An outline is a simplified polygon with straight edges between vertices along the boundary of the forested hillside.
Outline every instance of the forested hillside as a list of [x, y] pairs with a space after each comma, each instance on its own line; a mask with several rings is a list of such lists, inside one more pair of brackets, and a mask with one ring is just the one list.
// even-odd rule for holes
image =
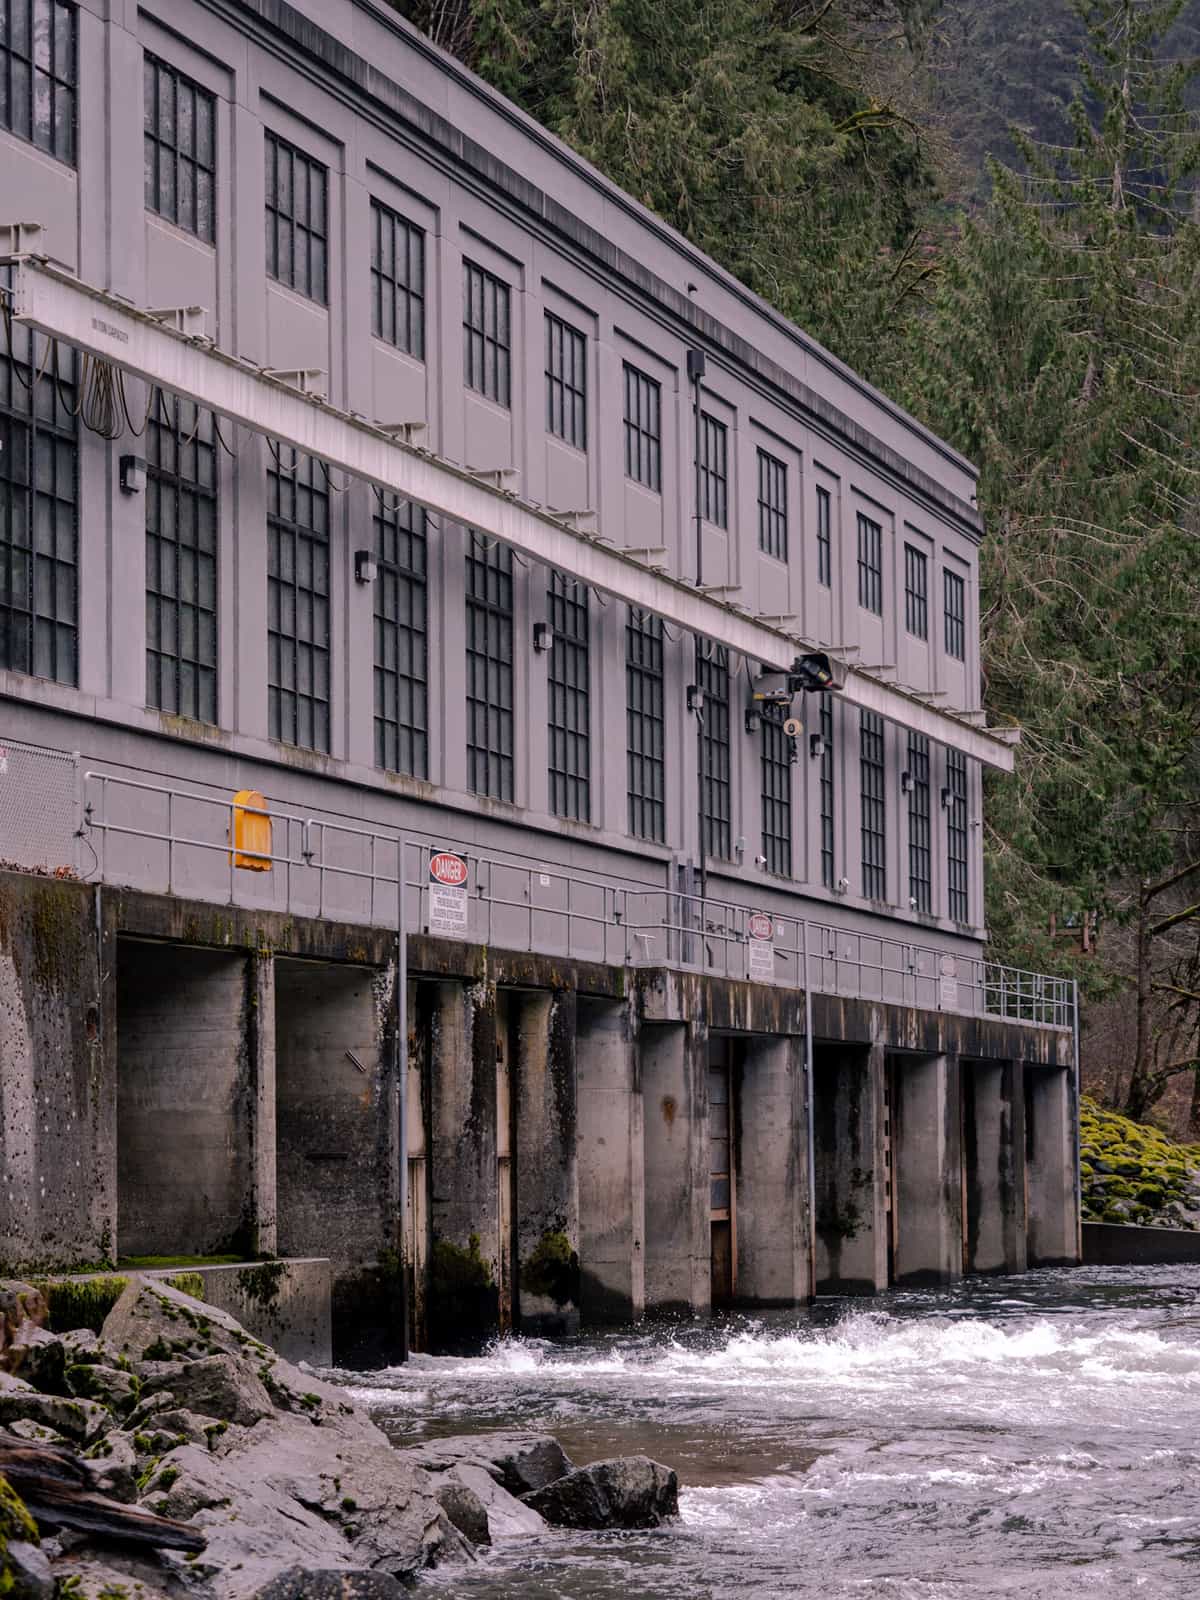
[[[396, 0], [399, 9], [748, 283], [964, 450], [982, 467], [984, 658], [988, 707], [1025, 727], [1016, 777], [988, 784], [989, 930], [997, 957], [1043, 970], [1075, 968], [1091, 1000], [1085, 1058], [1097, 1089], [1138, 1115], [1172, 1104], [1181, 1130], [1200, 1138], [1200, 363], [1200, 229], [1194, 219], [1200, 158], [1199, 0]], [[1097, 917], [1100, 954], [1082, 951], [1075, 929]]]

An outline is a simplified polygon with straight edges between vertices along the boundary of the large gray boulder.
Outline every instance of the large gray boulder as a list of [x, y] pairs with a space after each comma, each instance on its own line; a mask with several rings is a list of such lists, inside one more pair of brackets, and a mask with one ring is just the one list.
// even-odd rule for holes
[[42, 1394], [31, 1385], [0, 1371], [0, 1427], [23, 1420], [38, 1423], [80, 1443], [89, 1443], [113, 1426], [114, 1419], [106, 1409], [90, 1401], [55, 1395]]
[[43, 1326], [48, 1317], [48, 1308], [42, 1292], [30, 1284], [16, 1280], [0, 1279], [0, 1372], [9, 1370], [10, 1348], [22, 1338], [22, 1330], [34, 1326]]
[[101, 1329], [101, 1340], [108, 1348], [127, 1357], [138, 1367], [143, 1361], [192, 1361], [211, 1355], [225, 1354], [252, 1359], [274, 1360], [274, 1352], [252, 1336], [229, 1314], [177, 1290], [162, 1280], [134, 1276], [109, 1312]]
[[577, 1529], [652, 1528], [678, 1513], [678, 1482], [676, 1472], [642, 1455], [599, 1462], [578, 1470], [524, 1497], [524, 1502], [552, 1525]]
[[[248, 1426], [273, 1413], [272, 1399], [256, 1369], [243, 1358], [228, 1354], [216, 1354], [187, 1363], [181, 1371], [165, 1379], [153, 1380], [164, 1385], [175, 1401], [174, 1409], [182, 1408], [210, 1418]], [[156, 1420], [158, 1426], [164, 1426], [161, 1413]]]
[[324, 1570], [295, 1566], [280, 1574], [257, 1592], [253, 1600], [403, 1600], [408, 1591], [398, 1580], [385, 1574], [367, 1569], [348, 1570], [344, 1569]]
[[520, 1496], [541, 1488], [571, 1472], [573, 1465], [556, 1439], [548, 1435], [534, 1432], [508, 1431], [489, 1434], [464, 1435], [432, 1440], [407, 1448], [401, 1453], [430, 1472], [442, 1472], [462, 1462], [484, 1467], [494, 1480], [513, 1495]]

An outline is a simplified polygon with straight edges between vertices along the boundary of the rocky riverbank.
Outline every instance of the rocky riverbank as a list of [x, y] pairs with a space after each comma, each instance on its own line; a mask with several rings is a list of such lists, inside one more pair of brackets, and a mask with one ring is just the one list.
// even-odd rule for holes
[[1200, 1146], [1174, 1144], [1162, 1131], [1107, 1110], [1085, 1095], [1080, 1104], [1082, 1216], [1085, 1222], [1101, 1222], [1200, 1230]]
[[92, 1330], [48, 1331], [44, 1298], [32, 1286], [0, 1281], [0, 1594], [7, 1600], [146, 1600], [324, 1600], [393, 1600], [421, 1568], [471, 1560], [490, 1541], [546, 1533], [549, 1527], [653, 1527], [678, 1511], [675, 1473], [640, 1456], [575, 1469], [552, 1437], [526, 1433], [479, 1435], [397, 1450], [342, 1391], [285, 1362], [227, 1314], [159, 1280], [134, 1278], [96, 1333]]

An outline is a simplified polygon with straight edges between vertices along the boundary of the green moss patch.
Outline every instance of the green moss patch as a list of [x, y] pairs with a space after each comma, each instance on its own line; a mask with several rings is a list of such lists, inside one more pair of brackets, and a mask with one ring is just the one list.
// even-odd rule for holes
[[559, 1306], [578, 1303], [580, 1275], [579, 1259], [566, 1234], [560, 1231], [547, 1231], [542, 1235], [530, 1256], [520, 1266], [520, 1281], [523, 1292], [552, 1299]]
[[1156, 1127], [1137, 1123], [1101, 1107], [1089, 1097], [1082, 1097], [1080, 1108], [1082, 1211], [1084, 1220], [1137, 1225], [1188, 1227], [1188, 1222], [1179, 1216], [1179, 1209], [1200, 1209], [1200, 1145], [1177, 1145]]
[[164, 1281], [171, 1287], [195, 1299], [202, 1300], [206, 1298], [205, 1293], [204, 1278], [197, 1272], [181, 1272], [168, 1277]]
[[47, 1325], [51, 1332], [60, 1333], [86, 1328], [98, 1334], [107, 1315], [128, 1285], [128, 1278], [117, 1273], [94, 1277], [37, 1280], [36, 1286], [44, 1293], [49, 1309]]

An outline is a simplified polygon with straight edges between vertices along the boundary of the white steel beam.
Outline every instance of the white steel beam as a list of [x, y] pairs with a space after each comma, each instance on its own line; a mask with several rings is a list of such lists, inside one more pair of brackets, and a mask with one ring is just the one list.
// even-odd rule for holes
[[[86, 284], [42, 257], [10, 256], [13, 269], [12, 315], [16, 321], [110, 363], [123, 371], [192, 400], [223, 417], [323, 460], [327, 465], [417, 503], [440, 516], [499, 539], [525, 555], [771, 669], [782, 670], [812, 645], [669, 575], [653, 571], [598, 536], [356, 416], [285, 383], [254, 364], [221, 351], [207, 338], [190, 336], [111, 295]], [[1014, 729], [986, 730], [862, 671], [848, 666], [841, 698], [1003, 771], [1012, 771]]]

